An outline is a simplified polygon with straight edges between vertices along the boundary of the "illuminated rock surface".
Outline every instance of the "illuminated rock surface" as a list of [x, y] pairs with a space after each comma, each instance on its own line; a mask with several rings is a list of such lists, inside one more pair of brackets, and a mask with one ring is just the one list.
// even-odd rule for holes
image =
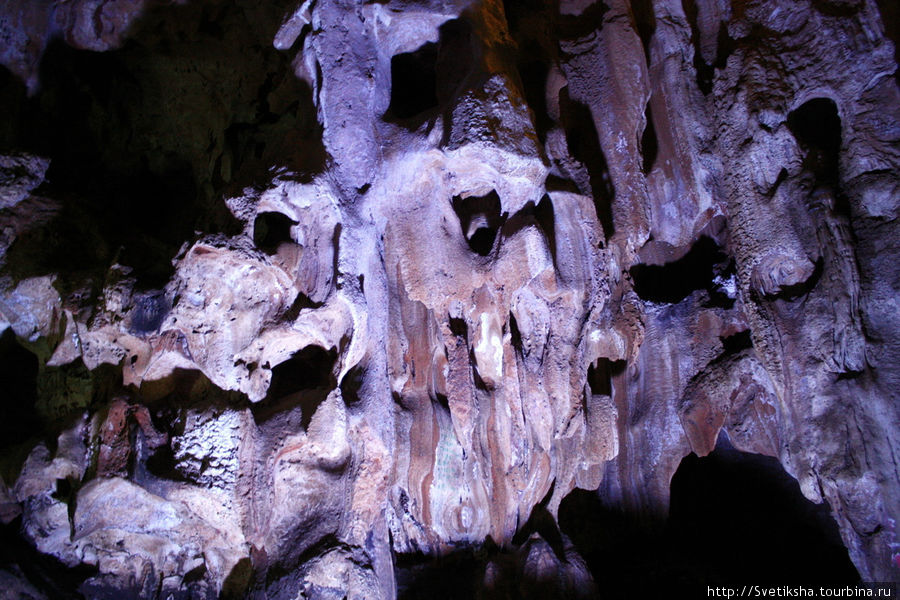
[[[7, 0], [0, 4], [0, 368], [3, 376], [0, 505], [4, 539], [0, 584], [16, 597], [163, 598], [589, 598], [615, 593], [618, 573], [651, 583], [680, 578], [698, 585], [739, 576], [775, 576], [762, 560], [738, 571], [742, 528], [720, 521], [721, 537], [677, 550], [702, 517], [678, 490], [719, 498], [701, 477], [773, 482], [770, 495], [804, 508], [843, 559], [812, 553], [784, 575], [895, 581], [900, 575], [894, 524], [900, 516], [900, 225], [900, 101], [895, 54], [896, 8], [873, 0], [520, 1], [297, 1]], [[690, 561], [718, 543], [732, 560], [701, 568]], [[725, 510], [711, 502], [708, 519], [756, 522]], [[770, 522], [792, 524], [773, 503]]]

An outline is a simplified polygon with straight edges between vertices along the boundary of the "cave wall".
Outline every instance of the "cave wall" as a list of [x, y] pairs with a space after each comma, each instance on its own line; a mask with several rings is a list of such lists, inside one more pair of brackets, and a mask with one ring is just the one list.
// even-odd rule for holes
[[31, 568], [12, 562], [1, 575], [31, 597], [107, 597], [125, 591], [143, 597], [392, 598], [416, 589], [410, 578], [435, 576], [420, 562], [478, 548], [493, 548], [469, 567], [478, 594], [592, 597], [598, 589], [577, 550], [555, 525], [559, 505], [575, 488], [594, 492], [603, 506], [648, 519], [666, 517], [672, 477], [685, 455], [709, 455], [723, 434], [737, 450], [774, 457], [813, 503], [827, 503], [862, 580], [897, 581], [894, 523], [900, 512], [898, 221], [900, 185], [900, 95], [891, 11], [871, 0], [646, 0], [302, 2], [100, 0], [3, 1], [0, 5], [0, 103], [0, 322], [4, 368], [15, 382], [4, 392], [0, 516], [19, 541], [47, 560]]

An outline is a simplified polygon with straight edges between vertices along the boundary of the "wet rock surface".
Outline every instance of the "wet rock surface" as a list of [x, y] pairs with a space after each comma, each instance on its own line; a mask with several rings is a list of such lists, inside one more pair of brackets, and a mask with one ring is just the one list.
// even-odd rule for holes
[[[0, 369], [4, 386], [0, 400], [0, 582], [17, 598], [594, 598], [670, 582], [699, 586], [757, 577], [822, 578], [822, 583], [899, 580], [895, 522], [900, 514], [900, 306], [900, 101], [896, 56], [896, 11], [886, 2], [684, 0], [528, 1], [306, 1], [7, 0], [0, 4]], [[782, 533], [754, 537], [766, 525]]]

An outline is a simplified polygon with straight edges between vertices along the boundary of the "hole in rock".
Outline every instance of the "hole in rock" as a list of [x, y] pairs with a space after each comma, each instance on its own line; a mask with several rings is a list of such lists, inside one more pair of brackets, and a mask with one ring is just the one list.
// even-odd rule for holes
[[436, 66], [436, 91], [437, 101], [443, 105], [449, 103], [459, 92], [461, 86], [472, 70], [474, 61], [471, 26], [469, 22], [461, 18], [448, 21], [439, 27], [439, 33], [438, 52]]
[[645, 175], [649, 174], [656, 162], [658, 154], [658, 142], [653, 121], [651, 109], [651, 102], [648, 101], [645, 112], [646, 125], [642, 134], [640, 144], [640, 149], [642, 157], [642, 170]]
[[253, 235], [254, 243], [258, 248], [269, 254], [274, 254], [282, 243], [294, 242], [291, 233], [291, 229], [296, 223], [284, 214], [276, 212], [264, 212], [257, 215], [254, 224], [254, 231]]
[[365, 370], [358, 365], [351, 368], [345, 375], [340, 384], [342, 398], [347, 405], [353, 405], [358, 404], [361, 400], [360, 392], [365, 382]]
[[468, 328], [467, 324], [465, 320], [461, 318], [449, 317], [449, 326], [452, 334], [467, 340], [468, 334]]
[[690, 251], [678, 260], [662, 265], [639, 264], [632, 267], [629, 271], [633, 280], [635, 291], [641, 299], [658, 303], [678, 303], [697, 290], [708, 290], [714, 286], [715, 267], [726, 264], [728, 258], [711, 238], [703, 236], [691, 247]]
[[[242, 228], [221, 200], [224, 187], [237, 186], [268, 172], [272, 164], [258, 164], [267, 159], [306, 175], [324, 168], [324, 154], [310, 89], [293, 74], [290, 55], [277, 51], [270, 42], [279, 22], [254, 9], [232, 3], [153, 3], [134, 22], [122, 47], [103, 52], [74, 49], [58, 38], [50, 42], [43, 54], [35, 96], [27, 98], [17, 78], [0, 73], [0, 113], [13, 117], [13, 124], [0, 123], [0, 146], [51, 158], [42, 194], [64, 204], [60, 215], [31, 244], [10, 250], [21, 276], [59, 272], [100, 280], [113, 260], [133, 268], [140, 289], [160, 288], [172, 277], [171, 261], [183, 243], [195, 238], [195, 232], [234, 235]], [[285, 142], [281, 130], [293, 132]]]
[[720, 338], [723, 345], [723, 353], [734, 354], [746, 349], [752, 349], [752, 339], [750, 330], [745, 330], [733, 334], [726, 337]]
[[730, 309], [734, 306], [737, 295], [737, 280], [736, 269], [734, 261], [729, 259], [726, 263], [719, 263], [713, 266], [713, 271], [714, 275], [711, 286], [707, 288], [709, 299], [702, 304], [706, 308], [718, 307], [716, 308]]
[[25, 441], [36, 432], [41, 431], [41, 422], [35, 406], [37, 395], [37, 380], [39, 369], [38, 357], [18, 344], [11, 327], [0, 335], [0, 379], [3, 383], [4, 390], [0, 402], [0, 447], [8, 447]]
[[691, 41], [694, 48], [693, 64], [695, 68], [697, 84], [703, 94], [708, 95], [712, 90], [716, 70], [725, 68], [728, 56], [735, 50], [735, 41], [728, 35], [727, 26], [723, 21], [719, 21], [716, 45], [716, 54], [711, 65], [704, 60], [701, 50], [701, 36], [699, 26], [699, 8], [696, 0], [682, 0], [682, 7], [691, 27]]
[[672, 480], [669, 518], [660, 519], [621, 510], [604, 504], [596, 492], [575, 490], [562, 501], [559, 512], [559, 525], [583, 556], [600, 590], [612, 597], [664, 597], [681, 589], [689, 598], [708, 585], [742, 584], [748, 581], [768, 581], [775, 585], [797, 584], [836, 585], [852, 584], [859, 579], [839, 536], [837, 526], [826, 505], [817, 505], [804, 498], [796, 481], [786, 473], [775, 458], [736, 451], [722, 436], [716, 449], [704, 459], [692, 454], [683, 459]]
[[[555, 27], [555, 32], [557, 39], [570, 40], [576, 40], [593, 34], [602, 29], [606, 14], [610, 9], [610, 0], [597, 0], [585, 6], [580, 7], [574, 12], [558, 12], [553, 15], [552, 23]], [[558, 6], [558, 2], [553, 4]]]
[[841, 145], [841, 121], [835, 103], [829, 98], [815, 98], [806, 102], [788, 114], [788, 126], [797, 140], [807, 151], [804, 166], [812, 172], [819, 181], [835, 185], [838, 181], [838, 162]]
[[524, 348], [520, 331], [515, 317], [511, 311], [509, 314], [509, 327], [511, 338], [511, 343], [520, 357], [524, 355]]
[[553, 121], [548, 112], [546, 97], [546, 87], [549, 71], [550, 58], [546, 56], [540, 44], [534, 40], [524, 39], [518, 41], [519, 51], [519, 59], [517, 63], [517, 69], [522, 86], [522, 90], [526, 103], [532, 112], [535, 131], [541, 144], [545, 144], [547, 131], [553, 126]]
[[436, 89], [437, 77], [436, 73], [437, 43], [426, 43], [415, 51], [395, 55], [391, 61], [391, 99], [388, 111], [392, 116], [401, 119], [411, 118], [438, 105]]
[[[876, 4], [881, 17], [881, 21], [884, 27], [885, 33], [889, 39], [893, 42], [894, 50], [895, 62], [900, 63], [900, 5], [892, 0], [876, 0]], [[900, 81], [900, 69], [894, 74], [895, 80]]]
[[461, 550], [439, 557], [432, 557], [419, 553], [400, 554], [395, 557], [395, 572], [397, 588], [397, 596], [399, 600], [452, 600], [477, 597], [480, 590], [479, 582], [483, 574], [483, 559], [471, 550]]
[[310, 345], [295, 353], [292, 357], [276, 366], [272, 370], [272, 380], [265, 399], [253, 407], [257, 423], [264, 422], [280, 415], [287, 420], [283, 426], [293, 425], [301, 426], [306, 429], [317, 407], [326, 397], [329, 391], [335, 388], [337, 384], [334, 372], [334, 367], [337, 360], [337, 351], [333, 348], [327, 351], [319, 346]]
[[319, 389], [333, 389], [336, 384], [333, 370], [337, 357], [336, 349], [326, 350], [318, 346], [308, 346], [294, 354], [291, 358], [274, 367], [272, 371], [272, 380], [269, 390], [269, 396], [276, 398], [285, 396], [299, 391]]
[[159, 291], [138, 297], [131, 316], [131, 332], [138, 334], [143, 334], [152, 333], [158, 330], [164, 319], [171, 309], [171, 307], [163, 292]]
[[587, 382], [592, 395], [612, 395], [612, 380], [613, 376], [622, 372], [625, 367], [625, 360], [614, 361], [604, 357], [600, 357], [588, 367], [587, 378]]
[[471, 250], [481, 256], [487, 256], [493, 249], [498, 230], [505, 220], [505, 216], [501, 214], [501, 201], [495, 190], [484, 196], [471, 196], [464, 198], [457, 196], [452, 199], [452, 206], [459, 219], [463, 234]]
[[698, 24], [699, 11], [696, 0], [682, 0], [682, 8], [689, 23], [691, 28], [691, 40], [694, 50], [694, 55], [693, 62], [695, 69], [698, 86], [703, 94], [706, 95], [711, 91], [714, 72], [713, 67], [705, 62], [701, 53], [701, 47], [700, 32]]
[[591, 195], [593, 199], [597, 217], [602, 226], [606, 240], [610, 239], [614, 232], [612, 206], [615, 196], [615, 189], [612, 183], [607, 162], [601, 146], [591, 111], [589, 107], [570, 98], [568, 92], [568, 85], [560, 90], [560, 110], [566, 136], [568, 150], [572, 157], [584, 165], [589, 175], [589, 189], [581, 189], [581, 193]]
[[178, 463], [173, 450], [170, 444], [164, 444], [153, 452], [147, 459], [144, 466], [149, 474], [158, 478], [172, 481], [187, 482], [187, 480], [178, 468]]
[[[704, 566], [706, 571], [726, 581], [746, 580], [763, 575], [771, 581], [849, 583], [858, 581], [858, 574], [850, 561], [827, 503], [814, 504], [802, 495], [798, 482], [786, 472], [776, 458], [737, 451], [725, 436], [721, 434], [716, 449], [706, 457], [700, 458], [693, 454], [684, 458], [672, 479], [669, 521], [670, 548], [674, 555], [690, 556], [690, 563]], [[703, 571], [693, 571], [702, 577]]]
[[650, 62], [650, 44], [656, 28], [656, 19], [652, 0], [633, 0], [631, 3], [636, 28], [644, 49], [645, 57], [649, 67]]

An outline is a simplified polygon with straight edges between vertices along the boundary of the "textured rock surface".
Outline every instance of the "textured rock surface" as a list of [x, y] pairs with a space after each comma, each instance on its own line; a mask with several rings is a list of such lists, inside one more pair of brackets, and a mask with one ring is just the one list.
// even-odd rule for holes
[[827, 502], [861, 580], [898, 580], [895, 520], [900, 517], [899, 309], [900, 100], [895, 49], [896, 10], [872, 0], [698, 0], [297, 2], [6, 0], [0, 3], [0, 105], [0, 359], [12, 382], [2, 404], [0, 515], [10, 535], [41, 560], [5, 559], [0, 578], [23, 597], [369, 598], [426, 597], [422, 581], [440, 581], [431, 559], [466, 574], [463, 597], [596, 597], [596, 573], [556, 522], [562, 501], [576, 488], [593, 492], [602, 505], [645, 519], [666, 517], [674, 472], [689, 453], [705, 456], [725, 439], [737, 450], [774, 457], [813, 503]]

